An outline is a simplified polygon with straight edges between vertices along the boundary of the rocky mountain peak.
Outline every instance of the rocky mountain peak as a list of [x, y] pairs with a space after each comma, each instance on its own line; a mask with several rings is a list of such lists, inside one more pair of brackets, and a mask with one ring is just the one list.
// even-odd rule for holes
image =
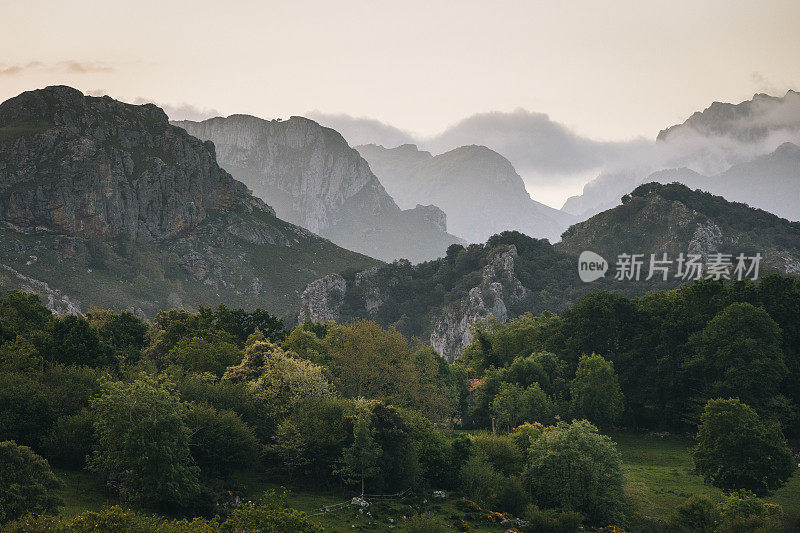
[[0, 104], [0, 218], [17, 228], [92, 238], [123, 237], [134, 240], [156, 240], [181, 234], [195, 227], [213, 210], [249, 212], [253, 210], [270, 211], [266, 204], [251, 196], [247, 188], [218, 167], [213, 143], [205, 143], [170, 125], [164, 111], [152, 104], [131, 105], [106, 97], [88, 97], [71, 87], [57, 86], [27, 92]]
[[279, 217], [308, 229], [346, 248], [385, 260], [407, 258], [415, 261], [431, 259], [442, 255], [448, 246], [459, 240], [446, 232], [446, 216], [435, 208], [401, 210], [358, 152], [350, 147], [339, 133], [306, 118], [293, 116], [288, 120], [267, 120], [245, 115], [233, 115], [227, 118], [216, 118], [200, 122], [182, 121], [174, 123], [199, 138], [214, 141], [222, 166], [253, 189], [255, 194], [274, 206]]

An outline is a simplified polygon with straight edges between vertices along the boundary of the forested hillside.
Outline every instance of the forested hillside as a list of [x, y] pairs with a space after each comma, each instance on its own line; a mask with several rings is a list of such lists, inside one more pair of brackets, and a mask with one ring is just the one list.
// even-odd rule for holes
[[[687, 499], [663, 522], [647, 516], [625, 495], [630, 489], [615, 443], [602, 434], [620, 426], [631, 430], [698, 434], [692, 460], [709, 485], [728, 491], [746, 489], [761, 497], [784, 493], [796, 463], [784, 437], [797, 438], [800, 391], [800, 280], [773, 275], [756, 282], [703, 281], [633, 299], [603, 291], [586, 295], [559, 313], [525, 314], [502, 325], [494, 319], [475, 326], [470, 344], [456, 364], [448, 364], [431, 349], [370, 321], [311, 323], [289, 328], [269, 312], [203, 308], [197, 313], [169, 310], [148, 324], [127, 313], [94, 310], [85, 316], [54, 316], [34, 296], [10, 291], [0, 302], [0, 462], [28, 465], [14, 483], [33, 484], [29, 496], [6, 495], [0, 521], [13, 521], [30, 511], [42, 515], [10, 523], [10, 531], [80, 530], [86, 522], [117, 523], [127, 531], [248, 531], [248, 524], [272, 523], [272, 531], [318, 531], [317, 519], [290, 508], [273, 492], [252, 506], [240, 503], [252, 483], [284, 483], [298, 490], [330, 490], [345, 494], [371, 494], [418, 494], [418, 516], [400, 525], [410, 531], [439, 531], [446, 527], [493, 531], [505, 525], [529, 532], [551, 527], [573, 532], [579, 524], [662, 531], [685, 527], [689, 508], [706, 506], [710, 528], [742, 520], [773, 530], [784, 528], [781, 511], [750, 493], [736, 493], [733, 500]], [[66, 475], [83, 469], [122, 506], [49, 520], [60, 504], [51, 467]], [[430, 490], [442, 490], [458, 499], [449, 518], [425, 503]], [[391, 529], [389, 519], [373, 517], [362, 522], [369, 529]], [[749, 510], [725, 515], [734, 499], [746, 499]], [[155, 513], [199, 518], [177, 521]], [[733, 458], [727, 452], [732, 445], [742, 451]]]

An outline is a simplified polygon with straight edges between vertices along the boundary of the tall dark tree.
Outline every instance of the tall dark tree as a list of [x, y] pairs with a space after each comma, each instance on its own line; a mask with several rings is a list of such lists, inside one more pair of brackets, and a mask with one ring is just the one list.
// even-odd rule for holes
[[758, 495], [769, 494], [784, 484], [795, 470], [795, 460], [777, 423], [763, 421], [753, 409], [736, 399], [715, 399], [708, 402], [702, 415], [697, 435], [697, 445], [692, 452], [695, 468], [711, 484], [724, 490], [747, 489]]

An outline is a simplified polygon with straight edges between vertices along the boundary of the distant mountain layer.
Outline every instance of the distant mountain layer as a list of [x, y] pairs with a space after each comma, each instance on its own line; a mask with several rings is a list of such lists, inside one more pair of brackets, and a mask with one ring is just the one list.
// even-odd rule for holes
[[774, 97], [764, 94], [755, 94], [752, 99], [736, 104], [715, 102], [702, 112], [696, 112], [681, 124], [672, 126], [659, 132], [656, 140], [663, 141], [676, 137], [698, 134], [709, 137], [729, 137], [748, 142], [754, 142], [765, 138], [780, 129], [800, 129], [800, 93], [790, 89], [784, 97]]
[[[791, 143], [784, 143], [771, 153], [757, 157], [751, 161], [734, 165], [724, 172], [711, 176], [706, 176], [687, 168], [669, 169], [652, 173], [644, 178], [645, 182], [669, 183], [677, 182], [721, 196], [731, 201], [745, 203], [751, 206], [768, 211], [786, 219], [796, 221], [800, 220], [800, 147]], [[565, 208], [581, 211], [584, 206], [581, 202], [588, 199], [598, 202], [597, 208], [617, 206], [621, 192], [639, 184], [630, 176], [614, 174], [602, 176], [587, 186], [582, 197], [574, 197]]]
[[[628, 195], [625, 204], [569, 228], [562, 242], [554, 245], [512, 231], [494, 236], [485, 244], [451, 248], [446, 257], [420, 265], [390, 264], [355, 273], [328, 276], [310, 284], [304, 292], [299, 320], [347, 320], [358, 317], [370, 318], [386, 326], [394, 326], [407, 335], [428, 339], [438, 351], [453, 360], [471, 340], [471, 325], [492, 316], [502, 321], [526, 312], [559, 311], [590, 290], [606, 289], [629, 295], [640, 295], [650, 290], [673, 288], [682, 281], [672, 276], [666, 282], [656, 278], [646, 282], [647, 264], [640, 281], [616, 281], [614, 277], [617, 254], [638, 254], [669, 254], [673, 260], [680, 253], [699, 254], [707, 260], [715, 252], [748, 255], [762, 254], [761, 273], [800, 274], [800, 224], [786, 221], [770, 214], [677, 184], [665, 185], [651, 183], [639, 187]], [[590, 283], [581, 282], [578, 275], [578, 255], [585, 250], [595, 251], [610, 261], [610, 271], [600, 280]]]
[[569, 215], [532, 200], [526, 189], [523, 181], [509, 161], [499, 154], [483, 146], [464, 146], [437, 156], [419, 150], [413, 145], [404, 145], [391, 149], [375, 145], [365, 145], [356, 147], [389, 192], [400, 206], [411, 206], [421, 202], [432, 203], [442, 208], [447, 215], [449, 232], [472, 242], [485, 242], [491, 235], [508, 230], [516, 230], [534, 237], [558, 240], [561, 233], [574, 219]]
[[750, 100], [735, 104], [715, 102], [702, 112], [696, 112], [683, 123], [661, 131], [653, 146], [635, 155], [628, 165], [605, 171], [585, 186], [582, 194], [568, 199], [562, 209], [582, 219], [617, 205], [621, 196], [638, 184], [654, 181], [664, 182], [677, 181], [721, 195], [730, 200], [743, 202], [793, 220], [800, 220], [800, 195], [796, 192], [800, 181], [800, 163], [792, 146], [800, 145], [800, 93], [789, 90], [783, 98], [757, 94]]
[[768, 211], [786, 219], [796, 221], [800, 220], [800, 147], [791, 143], [785, 143], [773, 152], [756, 158], [750, 162], [734, 165], [726, 171], [713, 176], [704, 176], [686, 168], [661, 171], [648, 176], [648, 181], [656, 181], [662, 183], [678, 182], [722, 196], [731, 201], [741, 202]]
[[274, 120], [270, 121], [244, 115], [234, 115], [226, 118], [215, 118], [200, 122], [182, 121], [174, 123], [195, 136], [215, 143], [220, 164], [254, 191], [256, 195], [273, 205], [278, 216], [328, 238], [343, 247], [385, 260], [406, 258], [416, 262], [442, 256], [449, 245], [460, 241], [447, 233], [446, 215], [428, 201], [413, 205], [405, 212], [398, 207], [357, 151], [353, 150], [338, 132], [301, 117], [293, 117], [287, 121]]
[[90, 306], [129, 309], [151, 318], [159, 309], [225, 302], [238, 307], [267, 307], [276, 312], [285, 312], [299, 305], [299, 291], [309, 280], [345, 268], [366, 268], [379, 262], [335, 246], [307, 231], [277, 219], [273, 210], [217, 165], [213, 143], [203, 142], [169, 123], [166, 114], [154, 105], [132, 106], [108, 98], [86, 97], [70, 87], [52, 87], [24, 93], [0, 105], [0, 289], [21, 289], [40, 291], [54, 309], [85, 312]]

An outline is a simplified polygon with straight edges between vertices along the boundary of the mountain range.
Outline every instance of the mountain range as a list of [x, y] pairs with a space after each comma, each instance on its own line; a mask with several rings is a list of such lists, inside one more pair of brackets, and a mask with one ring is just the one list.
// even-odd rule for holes
[[[650, 174], [653, 182], [625, 189], [618, 206], [571, 225], [554, 245], [537, 235], [553, 240], [571, 220], [531, 199], [514, 167], [498, 153], [481, 146], [466, 146], [435, 156], [409, 144], [390, 149], [371, 144], [352, 149], [337, 132], [297, 116], [285, 121], [267, 121], [243, 115], [174, 125], [156, 105], [129, 105], [108, 97], [90, 97], [66, 86], [29, 91], [0, 104], [0, 290], [19, 289], [41, 293], [51, 310], [80, 313], [94, 306], [129, 310], [151, 319], [159, 310], [225, 303], [236, 307], [269, 309], [294, 321], [367, 318], [427, 341], [452, 360], [469, 341], [473, 324], [492, 315], [502, 321], [525, 312], [558, 311], [588, 291], [603, 288], [630, 295], [676, 286], [681, 280], [623, 282], [609, 276], [584, 284], [575, 272], [579, 253], [589, 249], [612, 261], [620, 253], [693, 253], [707, 259], [714, 253], [763, 255], [762, 271], [800, 275], [800, 224], [729, 199], [737, 195], [752, 204], [767, 203], [790, 218], [795, 202], [800, 147], [788, 142], [767, 153], [707, 176], [684, 167]], [[373, 257], [438, 257], [427, 262], [395, 261], [388, 265]], [[777, 135], [747, 128], [745, 139], [774, 139]], [[444, 229], [450, 219], [455, 234], [486, 243], [468, 245]], [[675, 179], [705, 189], [724, 191], [726, 198], [677, 184]], [[217, 154], [244, 182], [239, 181], [218, 162]], [[442, 207], [416, 205], [421, 197]], [[370, 252], [364, 256], [334, 243]], [[611, 198], [616, 188], [609, 185], [602, 193]]]
[[130, 105], [105, 97], [89, 97], [70, 87], [57, 86], [23, 93], [0, 105], [0, 288], [38, 291], [55, 311], [84, 312], [92, 306], [134, 310], [138, 315], [152, 317], [159, 309], [228, 303], [240, 307], [265, 307], [280, 314], [296, 308], [304, 284], [328, 273], [380, 264], [375, 260], [339, 247], [307, 230], [277, 219], [275, 211], [217, 165], [214, 145], [191, 136], [183, 129], [169, 124], [166, 114], [155, 105]]
[[417, 262], [442, 256], [449, 245], [462, 241], [447, 233], [448, 217], [425, 196], [405, 210], [401, 210], [359, 153], [350, 147], [339, 133], [303, 117], [292, 117], [288, 120], [267, 120], [245, 115], [233, 115], [226, 118], [214, 118], [200, 122], [182, 121], [174, 123], [200, 139], [212, 141], [216, 147], [220, 165], [253, 190], [255, 195], [269, 202], [275, 209], [278, 217], [314, 232], [345, 248], [387, 261], [403, 258]]
[[715, 102], [703, 111], [694, 113], [683, 123], [661, 130], [654, 144], [639, 150], [622, 163], [601, 172], [598, 177], [586, 184], [581, 195], [570, 197], [561, 209], [583, 219], [617, 205], [621, 196], [641, 183], [656, 181], [665, 183], [676, 181], [721, 195], [730, 200], [743, 202], [793, 220], [800, 220], [800, 160], [796, 148], [800, 143], [800, 93], [790, 90], [782, 98], [757, 93], [752, 99], [736, 104]]
[[516, 230], [531, 236], [556, 241], [574, 219], [571, 215], [537, 202], [531, 198], [522, 179], [509, 161], [498, 153], [483, 146], [463, 146], [435, 156], [410, 144], [392, 148], [371, 144], [356, 147], [360, 154], [366, 159], [389, 193], [402, 207], [428, 201], [442, 208], [446, 214], [450, 231], [472, 243], [485, 242], [491, 235], [508, 230]]
[[[614, 261], [619, 254], [668, 255], [674, 260], [679, 253], [700, 255], [706, 262], [714, 253], [762, 255], [760, 274], [773, 273], [800, 275], [800, 223], [786, 221], [772, 214], [679, 184], [648, 183], [637, 188], [625, 197], [623, 204], [570, 227], [564, 234], [562, 241], [553, 245], [516, 232], [506, 232], [492, 237], [484, 244], [451, 247], [444, 258], [414, 266], [403, 264], [388, 264], [357, 272], [330, 275], [310, 283], [303, 294], [299, 321], [351, 320], [355, 318], [368, 318], [386, 326], [393, 326], [405, 334], [425, 339], [450, 360], [456, 358], [472, 338], [471, 325], [492, 316], [502, 322], [526, 312], [559, 311], [590, 290], [606, 289], [632, 296], [641, 295], [651, 290], [674, 288], [683, 281], [672, 276], [666, 279], [619, 281], [614, 278]], [[579, 254], [586, 250], [596, 252], [612, 263], [606, 276], [592, 283], [582, 283], [577, 272]]]

